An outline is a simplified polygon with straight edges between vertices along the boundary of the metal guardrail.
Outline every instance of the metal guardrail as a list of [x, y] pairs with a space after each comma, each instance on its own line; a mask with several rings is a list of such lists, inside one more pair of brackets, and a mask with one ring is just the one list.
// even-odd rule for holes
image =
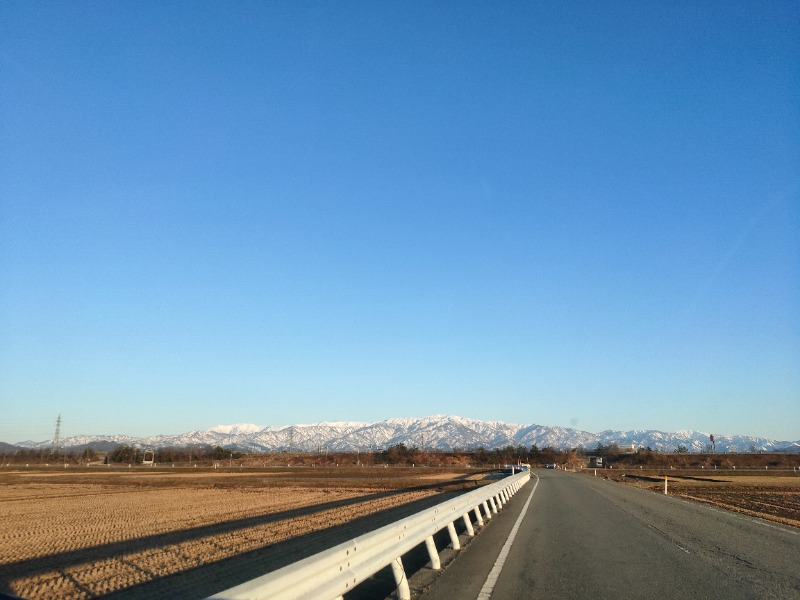
[[433, 535], [444, 529], [448, 530], [452, 547], [457, 550], [461, 548], [454, 524], [462, 518], [468, 536], [475, 536], [472, 513], [479, 526], [483, 526], [530, 478], [530, 473], [526, 470], [497, 482], [467, 493], [280, 569], [211, 596], [206, 600], [341, 600], [343, 595], [385, 567], [391, 565], [400, 600], [410, 600], [410, 592], [401, 557], [415, 547], [425, 542], [430, 558], [431, 568], [439, 570], [441, 566]]

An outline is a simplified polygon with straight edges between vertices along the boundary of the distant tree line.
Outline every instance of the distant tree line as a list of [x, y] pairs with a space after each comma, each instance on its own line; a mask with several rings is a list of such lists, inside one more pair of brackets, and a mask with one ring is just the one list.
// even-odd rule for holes
[[20, 448], [12, 452], [7, 451], [2, 453], [2, 464], [10, 463], [15, 464], [74, 464], [78, 465], [96, 461], [99, 459], [99, 454], [93, 448], [73, 449], [67, 451], [61, 450], [56, 450], [51, 448], [41, 449]]
[[[489, 450], [482, 447], [472, 450], [453, 449], [452, 451], [440, 451], [436, 450], [423, 452], [417, 447], [408, 447], [400, 442], [379, 453], [379, 460], [387, 464], [411, 465], [416, 464], [430, 464], [434, 465], [458, 462], [465, 462], [474, 466], [493, 466], [507, 464], [526, 463], [540, 465], [548, 463], [565, 463], [571, 457], [584, 454], [582, 450], [562, 450], [550, 447], [539, 449], [535, 444], [530, 447], [510, 445]], [[461, 460], [445, 460], [448, 458]]]
[[[145, 449], [123, 444], [106, 453], [101, 453], [90, 447], [81, 449], [57, 450], [51, 448], [43, 449], [20, 448], [16, 450], [3, 452], [1, 464], [29, 464], [34, 465], [57, 464], [83, 465], [100, 462], [115, 464], [121, 463], [140, 464], [145, 460]], [[160, 448], [147, 451], [147, 460], [152, 460], [157, 464], [194, 463], [208, 463], [217, 461], [242, 459], [243, 453], [226, 449], [219, 446], [197, 446], [189, 448]]]
[[[318, 464], [360, 464], [423, 465], [440, 466], [460, 464], [469, 464], [475, 466], [491, 466], [521, 462], [536, 465], [543, 465], [547, 463], [566, 463], [572, 458], [585, 455], [583, 449], [562, 450], [550, 447], [539, 449], [535, 444], [530, 447], [509, 445], [489, 450], [482, 447], [472, 450], [454, 449], [450, 451], [430, 450], [423, 451], [416, 447], [400, 443], [373, 453], [326, 453], [324, 461], [319, 459]], [[169, 447], [147, 450], [147, 458], [144, 449], [129, 445], [121, 445], [106, 453], [101, 453], [91, 448], [66, 451], [56, 451], [52, 449], [21, 449], [3, 454], [3, 463], [57, 464], [66, 463], [77, 465], [100, 462], [112, 464], [141, 464], [146, 458], [160, 465], [193, 463], [206, 464], [213, 462], [243, 459], [243, 453], [218, 446]], [[601, 448], [601, 452], [608, 454], [609, 450]]]
[[145, 453], [147, 453], [147, 460], [152, 460], [157, 464], [164, 464], [187, 463], [193, 462], [204, 463], [212, 461], [233, 460], [239, 459], [243, 456], [241, 452], [227, 449], [217, 446], [213, 447], [209, 446], [183, 447], [179, 448], [171, 447], [144, 450], [133, 446], [124, 445], [116, 448], [107, 455], [107, 462], [115, 463], [141, 464], [145, 459]]
[[[554, 464], [579, 467], [586, 464], [589, 456], [603, 456], [605, 465], [633, 466], [678, 464], [695, 465], [731, 462], [733, 455], [690, 453], [683, 445], [670, 452], [660, 452], [647, 448], [640, 448], [635, 451], [620, 448], [618, 444], [599, 444], [592, 451], [584, 448], [559, 449], [548, 446], [541, 449], [535, 444], [528, 447], [510, 444], [492, 450], [481, 447], [475, 449], [425, 450], [400, 443], [383, 450], [355, 452], [301, 452], [295, 453], [279, 452], [245, 455], [241, 452], [216, 446], [202, 445], [187, 447], [171, 447], [148, 450], [128, 445], [118, 446], [107, 452], [101, 452], [89, 447], [68, 450], [16, 448], [0, 451], [0, 464], [56, 465], [60, 464], [83, 465], [102, 462], [108, 464], [142, 464], [145, 459], [159, 465], [195, 464], [203, 466], [237, 460], [239, 465], [256, 466], [276, 465], [275, 458], [281, 457], [277, 464], [287, 465], [320, 466], [372, 465], [427, 466], [435, 467], [466, 466], [493, 468], [499, 465], [525, 463], [538, 467]], [[764, 456], [763, 465], [779, 464], [774, 460]]]

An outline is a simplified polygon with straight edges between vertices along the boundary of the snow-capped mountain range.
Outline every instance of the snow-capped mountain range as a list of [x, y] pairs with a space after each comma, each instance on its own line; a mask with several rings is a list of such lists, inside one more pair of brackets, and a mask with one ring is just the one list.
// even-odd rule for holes
[[[124, 444], [145, 448], [183, 447], [195, 445], [219, 446], [245, 452], [317, 451], [345, 452], [383, 450], [397, 444], [428, 450], [471, 450], [482, 448], [489, 450], [508, 446], [570, 448], [594, 449], [599, 445], [617, 444], [621, 447], [648, 448], [657, 451], [671, 452], [681, 446], [692, 452], [702, 452], [709, 447], [709, 433], [697, 431], [678, 431], [673, 433], [651, 430], [617, 431], [608, 430], [595, 433], [570, 428], [512, 424], [499, 421], [483, 421], [448, 415], [436, 415], [431, 417], [390, 419], [376, 423], [342, 422], [266, 427], [245, 423], [218, 426], [177, 435], [161, 435], [139, 438], [123, 435], [80, 435], [61, 439], [59, 446], [65, 449], [92, 445], [106, 448]], [[756, 437], [715, 434], [716, 452], [745, 452], [800, 451], [800, 441], [779, 441]], [[41, 442], [19, 442], [16, 446], [27, 448], [45, 448], [53, 445], [52, 440]]]
[[[122, 435], [87, 435], [67, 437], [61, 440], [59, 446], [66, 449], [91, 445], [95, 446], [132, 445], [142, 448], [183, 447], [195, 445], [207, 445], [248, 452], [305, 451], [378, 451], [399, 444], [426, 450], [473, 450], [478, 448], [491, 449], [513, 446], [567, 449], [581, 447], [591, 450], [600, 445], [618, 444], [622, 448], [650, 448], [655, 451], [671, 452], [682, 446], [694, 453], [708, 449], [710, 442], [708, 433], [696, 431], [680, 431], [672, 433], [650, 430], [588, 432], [570, 428], [544, 426], [533, 424], [511, 424], [498, 421], [484, 421], [448, 415], [437, 415], [423, 418], [396, 418], [374, 423], [350, 422], [326, 422], [315, 424], [274, 427], [249, 424], [219, 425], [206, 430], [198, 430], [178, 435], [161, 435], [139, 438]], [[717, 452], [783, 451], [800, 452], [800, 441], [779, 441], [757, 437], [719, 434], [715, 436]], [[52, 447], [52, 440], [41, 442], [18, 442], [16, 446], [28, 448]]]

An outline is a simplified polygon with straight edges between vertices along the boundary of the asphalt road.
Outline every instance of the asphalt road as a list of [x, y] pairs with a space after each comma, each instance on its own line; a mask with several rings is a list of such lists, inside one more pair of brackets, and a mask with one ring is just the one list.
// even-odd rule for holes
[[[422, 598], [426, 600], [484, 599], [503, 600], [529, 599], [710, 598], [760, 598], [800, 599], [800, 531], [702, 504], [634, 488], [598, 477], [554, 471], [537, 470], [538, 484], [535, 476], [447, 568], [441, 573]], [[495, 582], [488, 576], [516, 523], [519, 527]]]

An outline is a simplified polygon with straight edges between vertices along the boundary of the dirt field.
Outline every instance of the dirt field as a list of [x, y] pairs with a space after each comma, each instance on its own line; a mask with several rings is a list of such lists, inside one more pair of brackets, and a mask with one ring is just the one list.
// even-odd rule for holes
[[438, 502], [446, 495], [477, 486], [482, 474], [432, 469], [380, 468], [277, 470], [157, 470], [144, 468], [63, 470], [34, 468], [0, 470], [0, 591], [31, 599], [116, 597], [123, 598], [201, 598], [256, 576]]
[[[483, 482], [483, 473], [462, 469], [353, 467], [343, 468], [196, 469], [110, 468], [31, 468], [0, 469], [0, 591], [31, 599], [110, 597], [131, 600], [146, 598], [202, 598], [416, 512]], [[717, 471], [606, 469], [598, 474], [657, 492], [663, 491], [663, 476], [668, 475], [670, 493], [800, 527], [800, 475], [787, 471], [769, 473]]]
[[746, 514], [794, 526], [800, 528], [800, 473], [791, 470], [775, 471], [767, 474], [762, 471], [742, 471], [734, 474], [729, 470], [722, 471], [696, 470], [665, 470], [655, 471], [627, 470], [598, 470], [603, 476], [657, 492], [663, 492], [665, 475], [668, 479], [668, 493], [675, 495], [715, 505]]

